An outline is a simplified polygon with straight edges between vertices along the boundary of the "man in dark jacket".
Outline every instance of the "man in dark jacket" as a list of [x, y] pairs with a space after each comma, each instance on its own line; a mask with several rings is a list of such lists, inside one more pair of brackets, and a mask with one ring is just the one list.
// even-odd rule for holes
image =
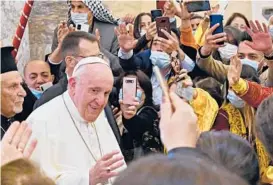
[[23, 111], [23, 106], [24, 98], [26, 95], [26, 91], [23, 89], [22, 84], [23, 80], [18, 71], [16, 66], [15, 61], [11, 53], [14, 48], [12, 47], [3, 47], [5, 48], [1, 48], [1, 139], [11, 124], [14, 120], [14, 116], [19, 113]]
[[[36, 101], [34, 108], [35, 109], [56, 97], [62, 94], [67, 90], [68, 78], [72, 76], [73, 71], [77, 63], [82, 59], [91, 56], [98, 56], [106, 59], [107, 60], [101, 52], [99, 46], [98, 40], [95, 36], [85, 32], [80, 31], [76, 32], [72, 32], [67, 35], [64, 39], [61, 46], [62, 56], [65, 60], [66, 65], [65, 72], [63, 76], [58, 83], [54, 85], [45, 91], [39, 100]], [[104, 110], [109, 123], [116, 137], [118, 142], [120, 142], [120, 135], [112, 110], [110, 106], [106, 106]]]

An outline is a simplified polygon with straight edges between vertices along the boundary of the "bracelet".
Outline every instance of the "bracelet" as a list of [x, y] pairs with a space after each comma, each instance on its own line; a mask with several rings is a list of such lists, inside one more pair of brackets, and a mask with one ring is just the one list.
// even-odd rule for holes
[[183, 18], [185, 19], [180, 19], [183, 20], [190, 20], [190, 18]]

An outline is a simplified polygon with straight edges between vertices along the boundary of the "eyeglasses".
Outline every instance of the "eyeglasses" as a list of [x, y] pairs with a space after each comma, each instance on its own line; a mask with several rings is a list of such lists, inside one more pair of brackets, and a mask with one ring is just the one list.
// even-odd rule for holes
[[96, 55], [82, 56], [81, 55], [75, 56], [76, 58], [80, 57], [81, 58], [94, 57], [98, 57], [102, 59], [106, 59], [105, 58], [104, 54], [100, 52], [100, 53]]

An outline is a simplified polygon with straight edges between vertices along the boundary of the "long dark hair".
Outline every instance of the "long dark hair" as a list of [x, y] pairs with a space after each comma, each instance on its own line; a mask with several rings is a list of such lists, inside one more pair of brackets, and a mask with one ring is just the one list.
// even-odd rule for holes
[[[123, 78], [129, 75], [135, 75], [138, 81], [140, 86], [143, 90], [146, 98], [145, 97], [144, 105], [153, 106], [153, 101], [152, 97], [153, 91], [151, 82], [149, 78], [145, 73], [140, 70], [135, 70], [137, 71], [128, 71], [123, 73], [117, 81], [117, 85], [116, 86], [117, 90], [117, 94], [119, 94], [119, 92], [123, 84]], [[118, 99], [118, 96], [117, 97]]]
[[237, 17], [242, 18], [245, 22], [247, 26], [247, 27], [251, 27], [250, 26], [248, 19], [242, 14], [237, 12], [235, 13], [233, 13], [229, 18], [227, 21], [225, 26], [227, 26], [231, 25], [231, 22]]
[[143, 13], [138, 14], [136, 18], [135, 17], [134, 26], [134, 35], [135, 39], [137, 39], [141, 37], [140, 33], [139, 28], [141, 21], [142, 16], [146, 16], [144, 15], [152, 17], [151, 16], [151, 15], [152, 14], [148, 13], [143, 12]]

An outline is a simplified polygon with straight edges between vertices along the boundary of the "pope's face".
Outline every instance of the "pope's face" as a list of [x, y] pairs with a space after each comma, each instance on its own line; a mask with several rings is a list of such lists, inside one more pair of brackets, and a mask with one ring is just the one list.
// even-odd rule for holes
[[11, 71], [13, 72], [8, 72], [1, 75], [1, 114], [9, 118], [10, 117], [14, 116], [15, 114], [20, 113], [23, 109], [22, 105], [23, 105], [24, 98], [26, 95], [26, 93], [21, 84], [22, 84], [22, 79], [18, 71]]
[[112, 89], [114, 81], [112, 73], [110, 69], [106, 65], [97, 63], [99, 64], [88, 64], [82, 67], [84, 68], [78, 79], [73, 77], [69, 79], [69, 86], [70, 94], [81, 116], [85, 121], [90, 122], [94, 122], [98, 117], [103, 110], [106, 105], [108, 101], [109, 95]]

